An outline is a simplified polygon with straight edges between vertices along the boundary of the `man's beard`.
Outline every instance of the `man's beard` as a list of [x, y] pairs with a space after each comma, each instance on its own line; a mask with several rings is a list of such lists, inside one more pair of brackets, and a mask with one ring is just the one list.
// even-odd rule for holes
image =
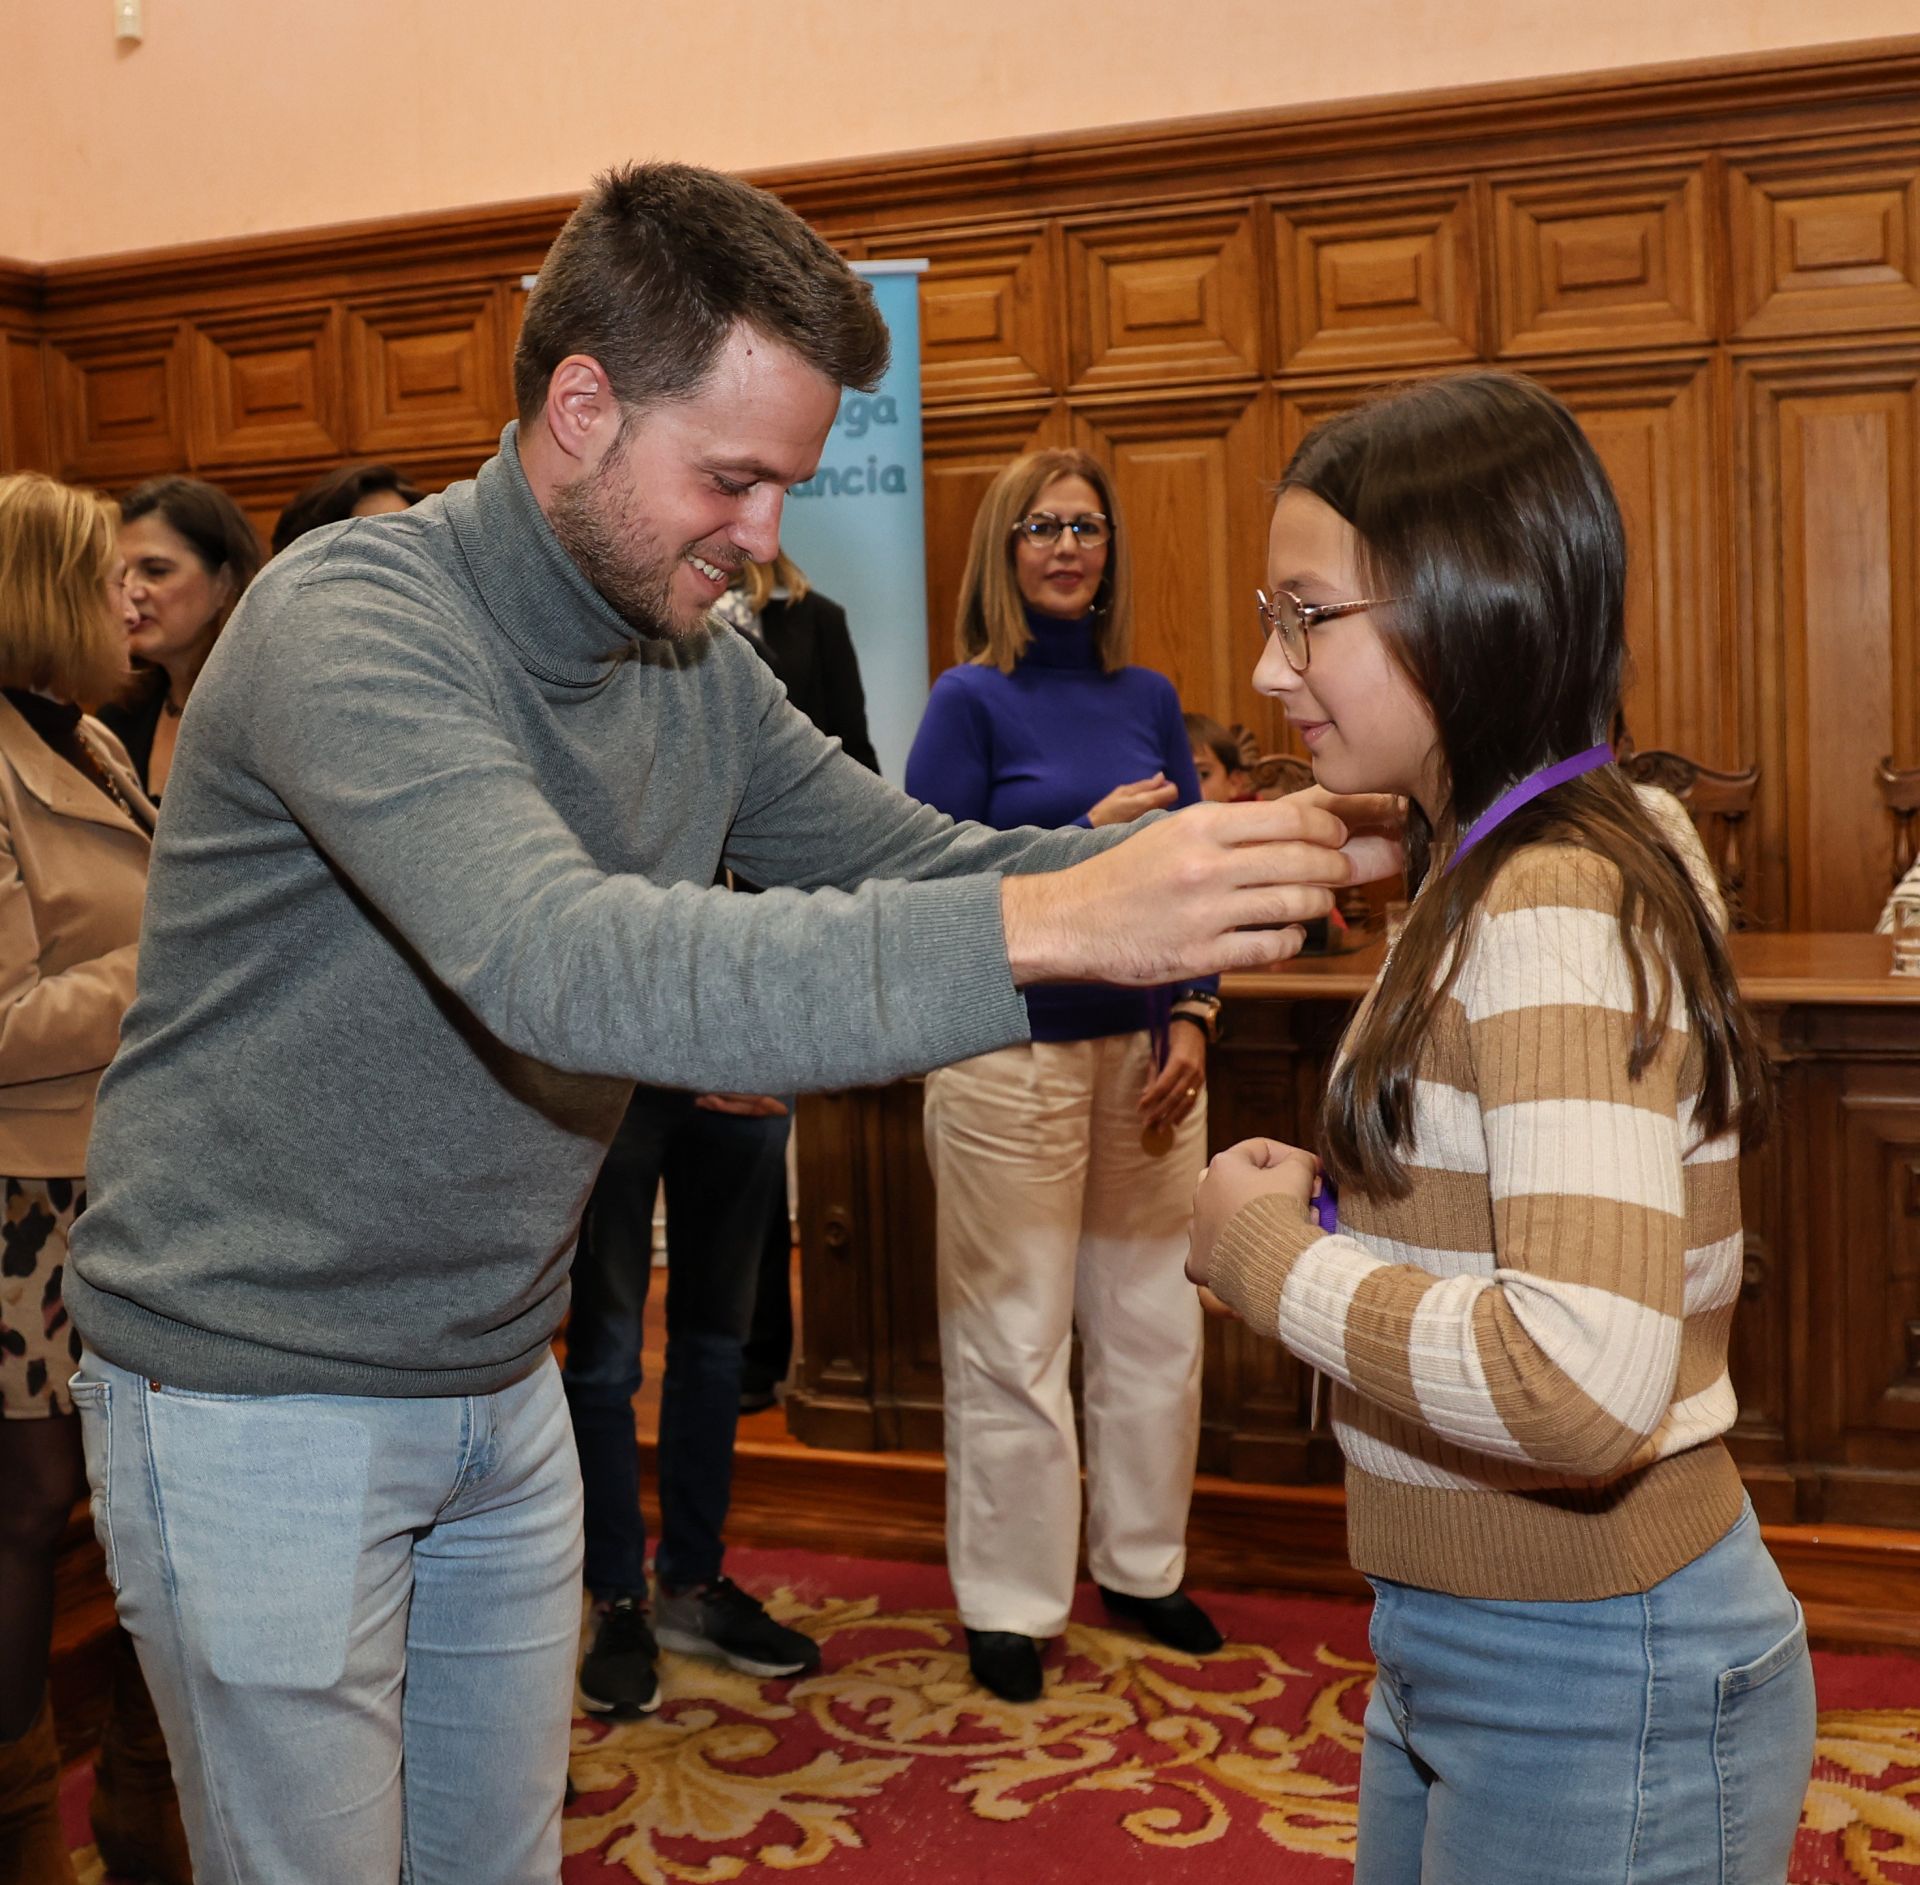
[[672, 606], [672, 584], [681, 559], [668, 554], [622, 493], [626, 455], [625, 429], [595, 469], [552, 493], [547, 516], [558, 541], [603, 599], [636, 631], [646, 637], [673, 640], [693, 634], [704, 623], [704, 615], [692, 622], [676, 620]]

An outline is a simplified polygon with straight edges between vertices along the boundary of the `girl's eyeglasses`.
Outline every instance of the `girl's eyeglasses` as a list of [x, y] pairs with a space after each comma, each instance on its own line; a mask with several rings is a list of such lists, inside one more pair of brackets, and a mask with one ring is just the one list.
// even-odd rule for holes
[[1255, 590], [1262, 629], [1262, 646], [1270, 635], [1278, 635], [1285, 658], [1295, 673], [1305, 674], [1310, 666], [1310, 631], [1319, 623], [1378, 607], [1389, 606], [1389, 599], [1362, 599], [1323, 604], [1308, 604], [1288, 590], [1278, 589], [1271, 600], [1264, 590]]
[[1012, 525], [1012, 535], [1037, 548], [1050, 549], [1059, 542], [1063, 532], [1071, 530], [1079, 547], [1092, 549], [1105, 544], [1111, 536], [1111, 521], [1101, 512], [1088, 512], [1067, 520], [1048, 512], [1030, 513]]

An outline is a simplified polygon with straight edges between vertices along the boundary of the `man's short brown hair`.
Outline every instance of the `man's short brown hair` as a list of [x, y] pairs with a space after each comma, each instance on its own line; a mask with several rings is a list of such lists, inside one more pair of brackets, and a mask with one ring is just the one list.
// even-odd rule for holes
[[693, 395], [703, 385], [730, 330], [740, 321], [788, 348], [840, 386], [870, 390], [887, 368], [890, 343], [870, 290], [824, 240], [775, 197], [729, 176], [684, 164], [635, 164], [600, 177], [555, 239], [529, 297], [514, 360], [515, 397], [522, 422], [531, 422], [544, 406], [551, 373], [569, 355], [589, 355], [605, 370], [615, 397], [628, 409]]

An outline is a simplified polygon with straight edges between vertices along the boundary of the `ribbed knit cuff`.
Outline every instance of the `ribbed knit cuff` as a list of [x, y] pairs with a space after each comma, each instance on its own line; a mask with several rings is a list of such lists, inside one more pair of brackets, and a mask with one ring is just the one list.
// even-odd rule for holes
[[1280, 1300], [1289, 1273], [1301, 1254], [1324, 1235], [1308, 1209], [1290, 1196], [1268, 1195], [1253, 1200], [1233, 1216], [1221, 1232], [1215, 1247], [1215, 1266], [1209, 1287], [1258, 1333], [1270, 1337], [1278, 1335]]
[[917, 1014], [916, 1070], [942, 1066], [1029, 1039], [1029, 1021], [1025, 1001], [1011, 979], [1002, 907], [1002, 878], [995, 873], [914, 883], [899, 905], [908, 920], [897, 934], [902, 952], [883, 961], [883, 968], [898, 971], [882, 986], [901, 990], [903, 1011], [911, 1001]]

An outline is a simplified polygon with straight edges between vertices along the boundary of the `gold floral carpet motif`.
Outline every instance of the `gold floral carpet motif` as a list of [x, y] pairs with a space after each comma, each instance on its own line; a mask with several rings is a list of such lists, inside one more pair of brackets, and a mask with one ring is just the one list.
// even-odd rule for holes
[[[730, 1568], [777, 1616], [821, 1641], [826, 1666], [814, 1678], [762, 1684], [690, 1658], [665, 1658], [663, 1711], [642, 1723], [578, 1722], [571, 1773], [581, 1796], [566, 1819], [566, 1885], [714, 1885], [761, 1871], [806, 1872], [820, 1885], [962, 1885], [1004, 1870], [1023, 1881], [1192, 1880], [1310, 1885], [1351, 1879], [1362, 1721], [1371, 1672], [1364, 1605], [1226, 1594], [1208, 1600], [1230, 1643], [1219, 1656], [1193, 1659], [1109, 1626], [1088, 1592], [1047, 1662], [1047, 1693], [1034, 1706], [1004, 1705], [972, 1684], [946, 1578], [932, 1567], [743, 1551]], [[1920, 1661], [1895, 1656], [1816, 1656], [1823, 1712], [1817, 1762], [1791, 1876], [1793, 1885], [1920, 1885]]]
[[[691, 1657], [663, 1658], [664, 1707], [640, 1722], [576, 1721], [570, 1770], [579, 1795], [565, 1818], [564, 1885], [716, 1885], [751, 1876], [803, 1873], [812, 1885], [969, 1885], [1002, 1874], [1030, 1885], [1206, 1880], [1208, 1885], [1342, 1885], [1351, 1878], [1362, 1721], [1371, 1672], [1364, 1605], [1230, 1594], [1207, 1599], [1230, 1642], [1216, 1657], [1190, 1658], [1106, 1625], [1096, 1599], [1084, 1591], [1066, 1636], [1048, 1655], [1046, 1695], [1034, 1706], [1003, 1704], [973, 1685], [944, 1573], [929, 1566], [743, 1550], [728, 1569], [778, 1616], [822, 1643], [824, 1670], [800, 1681], [759, 1681]], [[1817, 1758], [1791, 1874], [1792, 1885], [1920, 1885], [1920, 1660], [1820, 1653], [1815, 1658], [1822, 1713]], [[63, 1790], [82, 1885], [103, 1880], [85, 1836], [85, 1770]]]

